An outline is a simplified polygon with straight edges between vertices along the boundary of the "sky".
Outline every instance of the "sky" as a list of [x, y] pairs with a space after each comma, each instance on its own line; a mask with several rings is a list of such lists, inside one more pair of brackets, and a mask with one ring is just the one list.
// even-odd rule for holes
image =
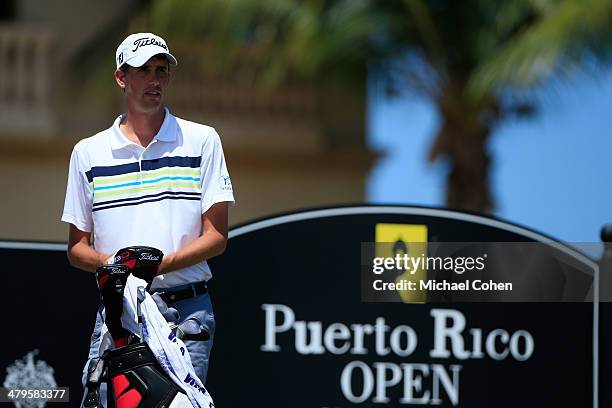
[[[489, 146], [493, 159], [491, 182], [497, 206], [494, 216], [541, 232], [567, 243], [600, 242], [600, 228], [606, 223], [612, 223], [612, 68], [594, 73], [577, 73], [563, 83], [550, 84], [537, 91], [540, 112], [535, 118], [527, 120], [509, 120], [498, 127], [492, 135]], [[371, 148], [382, 153], [383, 157], [370, 173], [367, 183], [367, 200], [372, 203], [411, 204], [444, 207], [444, 168], [441, 163], [431, 164], [425, 160], [438, 124], [437, 111], [429, 101], [410, 95], [390, 98], [378, 91], [374, 81], [370, 81], [368, 100], [368, 137]]]

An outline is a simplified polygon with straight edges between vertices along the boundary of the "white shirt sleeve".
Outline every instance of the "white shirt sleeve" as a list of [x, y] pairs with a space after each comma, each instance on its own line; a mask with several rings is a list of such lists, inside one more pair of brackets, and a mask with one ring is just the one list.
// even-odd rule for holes
[[204, 213], [213, 205], [220, 202], [229, 202], [230, 206], [234, 205], [234, 198], [231, 180], [227, 169], [220, 138], [215, 130], [211, 129], [210, 137], [206, 139], [203, 147], [201, 169], [202, 194], [201, 201], [201, 212]]
[[84, 164], [80, 158], [76, 146], [73, 150], [70, 161], [67, 187], [64, 208], [61, 220], [74, 225], [80, 230], [86, 232], [92, 232], [93, 228], [92, 212], [93, 192], [93, 187], [88, 181], [86, 173], [89, 169]]

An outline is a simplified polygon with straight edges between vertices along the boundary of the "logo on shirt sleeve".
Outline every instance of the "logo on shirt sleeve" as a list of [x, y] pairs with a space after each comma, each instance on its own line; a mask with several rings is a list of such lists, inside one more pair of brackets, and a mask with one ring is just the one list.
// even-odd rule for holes
[[223, 191], [228, 191], [233, 192], [231, 180], [229, 175], [222, 175], [220, 179], [220, 189]]

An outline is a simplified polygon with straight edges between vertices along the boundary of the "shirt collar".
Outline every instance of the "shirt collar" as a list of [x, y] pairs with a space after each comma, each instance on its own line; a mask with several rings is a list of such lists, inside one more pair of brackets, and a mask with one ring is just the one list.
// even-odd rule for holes
[[[160, 129], [153, 139], [164, 142], [172, 142], [176, 140], [176, 118], [172, 115], [167, 107], [164, 107], [165, 115], [164, 120]], [[125, 117], [127, 113], [123, 113], [116, 118], [111, 128], [112, 129], [111, 136], [111, 148], [114, 150], [120, 149], [130, 145], [135, 145], [135, 143], [129, 140], [120, 129], [119, 126], [121, 122]]]

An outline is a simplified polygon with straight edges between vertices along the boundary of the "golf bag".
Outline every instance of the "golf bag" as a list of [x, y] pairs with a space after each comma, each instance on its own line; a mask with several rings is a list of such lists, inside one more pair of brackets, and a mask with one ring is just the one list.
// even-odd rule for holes
[[88, 391], [83, 406], [87, 408], [101, 408], [99, 387], [102, 382], [107, 383], [107, 408], [137, 408], [190, 407], [191, 403], [180, 387], [167, 377], [146, 343], [140, 342], [124, 346], [114, 350], [108, 350], [101, 358], [92, 360], [89, 366], [89, 372], [87, 385]]
[[[124, 329], [121, 323], [121, 317], [123, 310], [123, 294], [129, 274], [145, 279], [149, 288], [163, 255], [158, 249], [146, 247], [128, 247], [117, 252], [114, 260], [115, 264], [103, 265], [95, 273], [106, 315], [105, 321], [116, 349], [107, 349], [100, 358], [94, 359], [89, 362], [85, 396], [83, 408], [103, 408], [100, 396], [100, 384], [107, 383], [107, 408], [159, 408], [190, 407], [191, 403], [185, 392], [168, 377], [148, 346], [143, 340], [142, 323], [140, 312], [140, 304], [145, 298], [144, 289], [138, 293], [138, 321], [141, 325], [139, 336]], [[184, 330], [187, 325], [182, 326], [170, 325], [177, 337], [188, 339], [192, 335]], [[164, 304], [157, 307], [163, 306], [163, 315], [168, 321], [170, 316], [178, 321], [178, 312]], [[194, 335], [199, 339], [206, 338], [208, 333], [198, 333]]]

